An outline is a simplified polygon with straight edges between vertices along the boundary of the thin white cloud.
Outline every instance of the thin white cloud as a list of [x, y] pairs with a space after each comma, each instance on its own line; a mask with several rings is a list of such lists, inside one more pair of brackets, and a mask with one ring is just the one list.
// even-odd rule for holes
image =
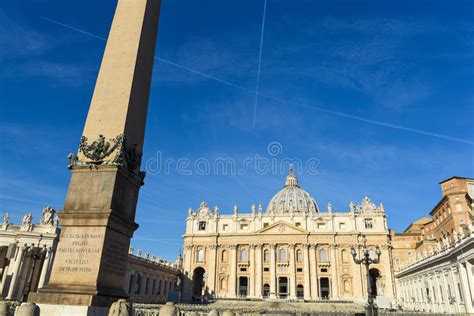
[[[427, 136], [434, 137], [451, 141], [474, 145], [474, 141], [458, 138], [436, 133], [431, 132], [409, 127], [402, 126], [358, 116], [350, 114], [312, 106], [303, 104], [296, 102], [285, 100], [281, 98], [266, 95], [259, 93], [259, 96], [284, 103], [293, 105], [313, 110], [335, 115], [342, 117], [376, 125], [393, 129], [396, 129]], [[84, 34], [102, 39], [102, 38], [91, 33], [65, 24], [48, 18], [48, 21], [68, 28], [72, 30], [79, 31]], [[212, 77], [210, 76], [195, 70], [192, 73], [201, 75], [210, 79]], [[238, 86], [238, 85], [218, 79], [219, 82], [232, 86]], [[247, 88], [241, 87], [241, 89], [247, 90]], [[254, 93], [256, 91], [249, 91]]]

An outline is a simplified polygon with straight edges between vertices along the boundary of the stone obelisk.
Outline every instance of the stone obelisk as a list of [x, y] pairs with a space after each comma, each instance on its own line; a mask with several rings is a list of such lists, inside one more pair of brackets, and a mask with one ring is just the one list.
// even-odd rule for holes
[[91, 103], [77, 155], [70, 154], [71, 179], [63, 211], [60, 215], [62, 230], [49, 282], [46, 286], [30, 296], [29, 300], [40, 304], [42, 312], [60, 315], [54, 305], [68, 305], [73, 313], [88, 315], [97, 314], [100, 307], [107, 308], [113, 301], [127, 296], [123, 290], [130, 239], [138, 226], [134, 221], [139, 189], [143, 182], [144, 173], [140, 171], [141, 158], [149, 96], [160, 7], [160, 0], [119, 0], [116, 9]]

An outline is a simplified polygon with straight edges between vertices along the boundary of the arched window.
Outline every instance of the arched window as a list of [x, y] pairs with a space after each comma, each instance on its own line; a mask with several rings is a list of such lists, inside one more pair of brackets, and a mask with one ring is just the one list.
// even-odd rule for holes
[[320, 262], [325, 262], [329, 261], [327, 259], [327, 254], [325, 249], [321, 249], [319, 253], [319, 256]]
[[204, 249], [200, 248], [197, 251], [197, 262], [204, 262]]
[[227, 280], [226, 278], [222, 278], [220, 284], [220, 289], [222, 290], [226, 290], [227, 288]]
[[264, 284], [263, 287], [263, 297], [265, 298], [269, 296], [270, 288], [269, 284]]
[[286, 250], [284, 248], [280, 248], [279, 251], [279, 261], [286, 261]]
[[264, 250], [264, 262], [269, 262], [270, 260], [270, 255], [269, 250]]
[[302, 252], [299, 248], [296, 252], [296, 260], [297, 262], [301, 262], [303, 261], [303, 257]]
[[240, 262], [247, 262], [248, 260], [248, 253], [247, 249], [242, 249], [240, 253]]
[[227, 252], [226, 250], [222, 250], [221, 257], [221, 262], [226, 262], [227, 260]]
[[346, 293], [350, 293], [351, 291], [351, 286], [350, 281], [346, 279], [346, 281], [345, 279], [343, 283], [344, 285], [344, 292]]
[[304, 297], [304, 286], [300, 284], [298, 284], [296, 289], [296, 293], [297, 297], [298, 298], [300, 299]]
[[343, 249], [341, 252], [342, 261], [343, 263], [347, 263], [349, 262], [349, 258], [348, 253], [346, 249]]

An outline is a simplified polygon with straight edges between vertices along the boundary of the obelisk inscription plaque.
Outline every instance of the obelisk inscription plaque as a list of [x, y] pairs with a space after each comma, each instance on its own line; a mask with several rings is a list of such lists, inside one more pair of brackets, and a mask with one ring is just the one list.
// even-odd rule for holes
[[123, 290], [130, 239], [138, 225], [134, 221], [139, 189], [143, 182], [144, 173], [140, 171], [141, 158], [157, 31], [160, 5], [160, 0], [119, 0], [117, 6], [77, 155], [70, 155], [71, 179], [63, 211], [60, 215], [62, 229], [49, 282], [46, 286], [30, 296], [29, 300], [43, 304], [76, 305], [106, 307], [119, 298], [127, 297]]

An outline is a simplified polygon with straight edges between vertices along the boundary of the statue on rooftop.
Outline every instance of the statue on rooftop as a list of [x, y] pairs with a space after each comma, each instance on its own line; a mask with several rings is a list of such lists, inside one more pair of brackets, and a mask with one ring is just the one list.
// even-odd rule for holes
[[44, 207], [42, 217], [40, 220], [40, 224], [43, 225], [54, 225], [54, 218], [55, 210], [49, 206], [45, 208]]
[[29, 213], [24, 215], [22, 221], [22, 225], [31, 225], [32, 221], [32, 214], [31, 212]]
[[3, 220], [3, 224], [8, 225], [9, 223], [9, 214], [7, 211], [4, 215]]

